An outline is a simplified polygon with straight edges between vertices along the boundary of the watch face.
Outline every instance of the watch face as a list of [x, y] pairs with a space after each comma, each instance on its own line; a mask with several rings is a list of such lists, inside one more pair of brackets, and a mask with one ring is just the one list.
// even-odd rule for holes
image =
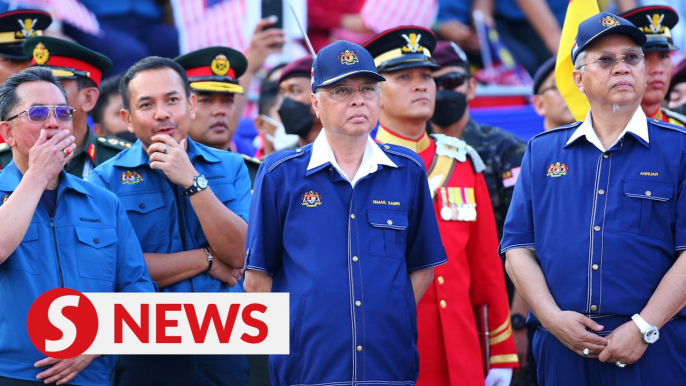
[[196, 183], [198, 187], [198, 188], [203, 189], [207, 188], [208, 182], [204, 175], [199, 175], [196, 179]]
[[651, 344], [656, 342], [659, 338], [659, 331], [656, 326], [651, 326], [644, 334], [644, 341], [647, 343]]

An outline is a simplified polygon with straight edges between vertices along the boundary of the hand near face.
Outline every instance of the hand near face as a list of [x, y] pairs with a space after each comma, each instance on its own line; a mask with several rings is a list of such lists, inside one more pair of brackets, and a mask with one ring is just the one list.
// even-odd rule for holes
[[45, 177], [46, 181], [50, 181], [56, 178], [63, 169], [66, 164], [73, 158], [76, 146], [75, 139], [68, 130], [62, 130], [49, 139], [45, 130], [42, 129], [36, 142], [31, 148], [29, 154], [29, 169], [33, 172], [41, 173]]
[[165, 134], [160, 134], [152, 137], [153, 143], [148, 147], [147, 151], [150, 161], [150, 165], [151, 169], [157, 169], [162, 171], [173, 183], [186, 189], [193, 185], [195, 176], [199, 174], [190, 161], [186, 150], [186, 141], [185, 137], [179, 144], [170, 136]]

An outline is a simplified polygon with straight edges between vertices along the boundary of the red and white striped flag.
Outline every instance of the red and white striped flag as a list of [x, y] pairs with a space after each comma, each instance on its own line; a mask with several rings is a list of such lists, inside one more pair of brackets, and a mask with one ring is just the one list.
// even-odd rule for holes
[[430, 28], [434, 22], [438, 6], [437, 0], [367, 0], [362, 8], [361, 13], [363, 19], [367, 27], [377, 33], [381, 32], [388, 29], [404, 25], [415, 25]]
[[78, 0], [22, 0], [18, 2], [15, 0], [1, 0], [12, 5], [19, 4], [24, 7], [34, 7], [45, 11], [51, 13], [52, 17], [62, 22], [67, 23], [87, 33], [97, 35], [101, 32], [99, 24], [95, 15], [89, 10]]
[[243, 52], [247, 49], [249, 42], [244, 35], [243, 27], [246, 21], [246, 0], [170, 0], [174, 11], [175, 24], [179, 32], [180, 42], [180, 52], [183, 54], [211, 46], [227, 46]]

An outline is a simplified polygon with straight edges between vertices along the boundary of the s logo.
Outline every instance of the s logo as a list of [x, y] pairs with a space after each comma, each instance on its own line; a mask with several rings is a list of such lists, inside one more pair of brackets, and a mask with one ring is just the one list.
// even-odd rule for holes
[[65, 288], [57, 288], [44, 293], [34, 302], [29, 311], [27, 322], [27, 326], [29, 337], [36, 348], [47, 356], [60, 359], [68, 359], [80, 355], [88, 349], [95, 339], [98, 328], [98, 317], [94, 306], [88, 298], [76, 290]]

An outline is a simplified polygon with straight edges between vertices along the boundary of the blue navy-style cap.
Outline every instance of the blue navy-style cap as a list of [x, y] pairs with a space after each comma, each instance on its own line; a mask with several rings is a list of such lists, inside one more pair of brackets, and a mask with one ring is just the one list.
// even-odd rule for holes
[[556, 56], [553, 56], [544, 62], [537, 70], [534, 76], [533, 81], [533, 95], [538, 95], [540, 87], [546, 78], [554, 71], [556, 63]]
[[606, 12], [601, 12], [587, 19], [580, 23], [577, 34], [572, 47], [571, 58], [573, 64], [576, 60], [578, 54], [599, 38], [612, 34], [622, 34], [630, 36], [637, 42], [639, 46], [643, 46], [646, 41], [646, 35], [631, 22], [616, 15]]
[[341, 80], [351, 76], [366, 76], [381, 81], [385, 81], [385, 78], [378, 74], [376, 66], [371, 55], [366, 49], [359, 45], [343, 40], [339, 40], [321, 49], [313, 63], [311, 71], [311, 87], [313, 93], [319, 87], [330, 85]]

